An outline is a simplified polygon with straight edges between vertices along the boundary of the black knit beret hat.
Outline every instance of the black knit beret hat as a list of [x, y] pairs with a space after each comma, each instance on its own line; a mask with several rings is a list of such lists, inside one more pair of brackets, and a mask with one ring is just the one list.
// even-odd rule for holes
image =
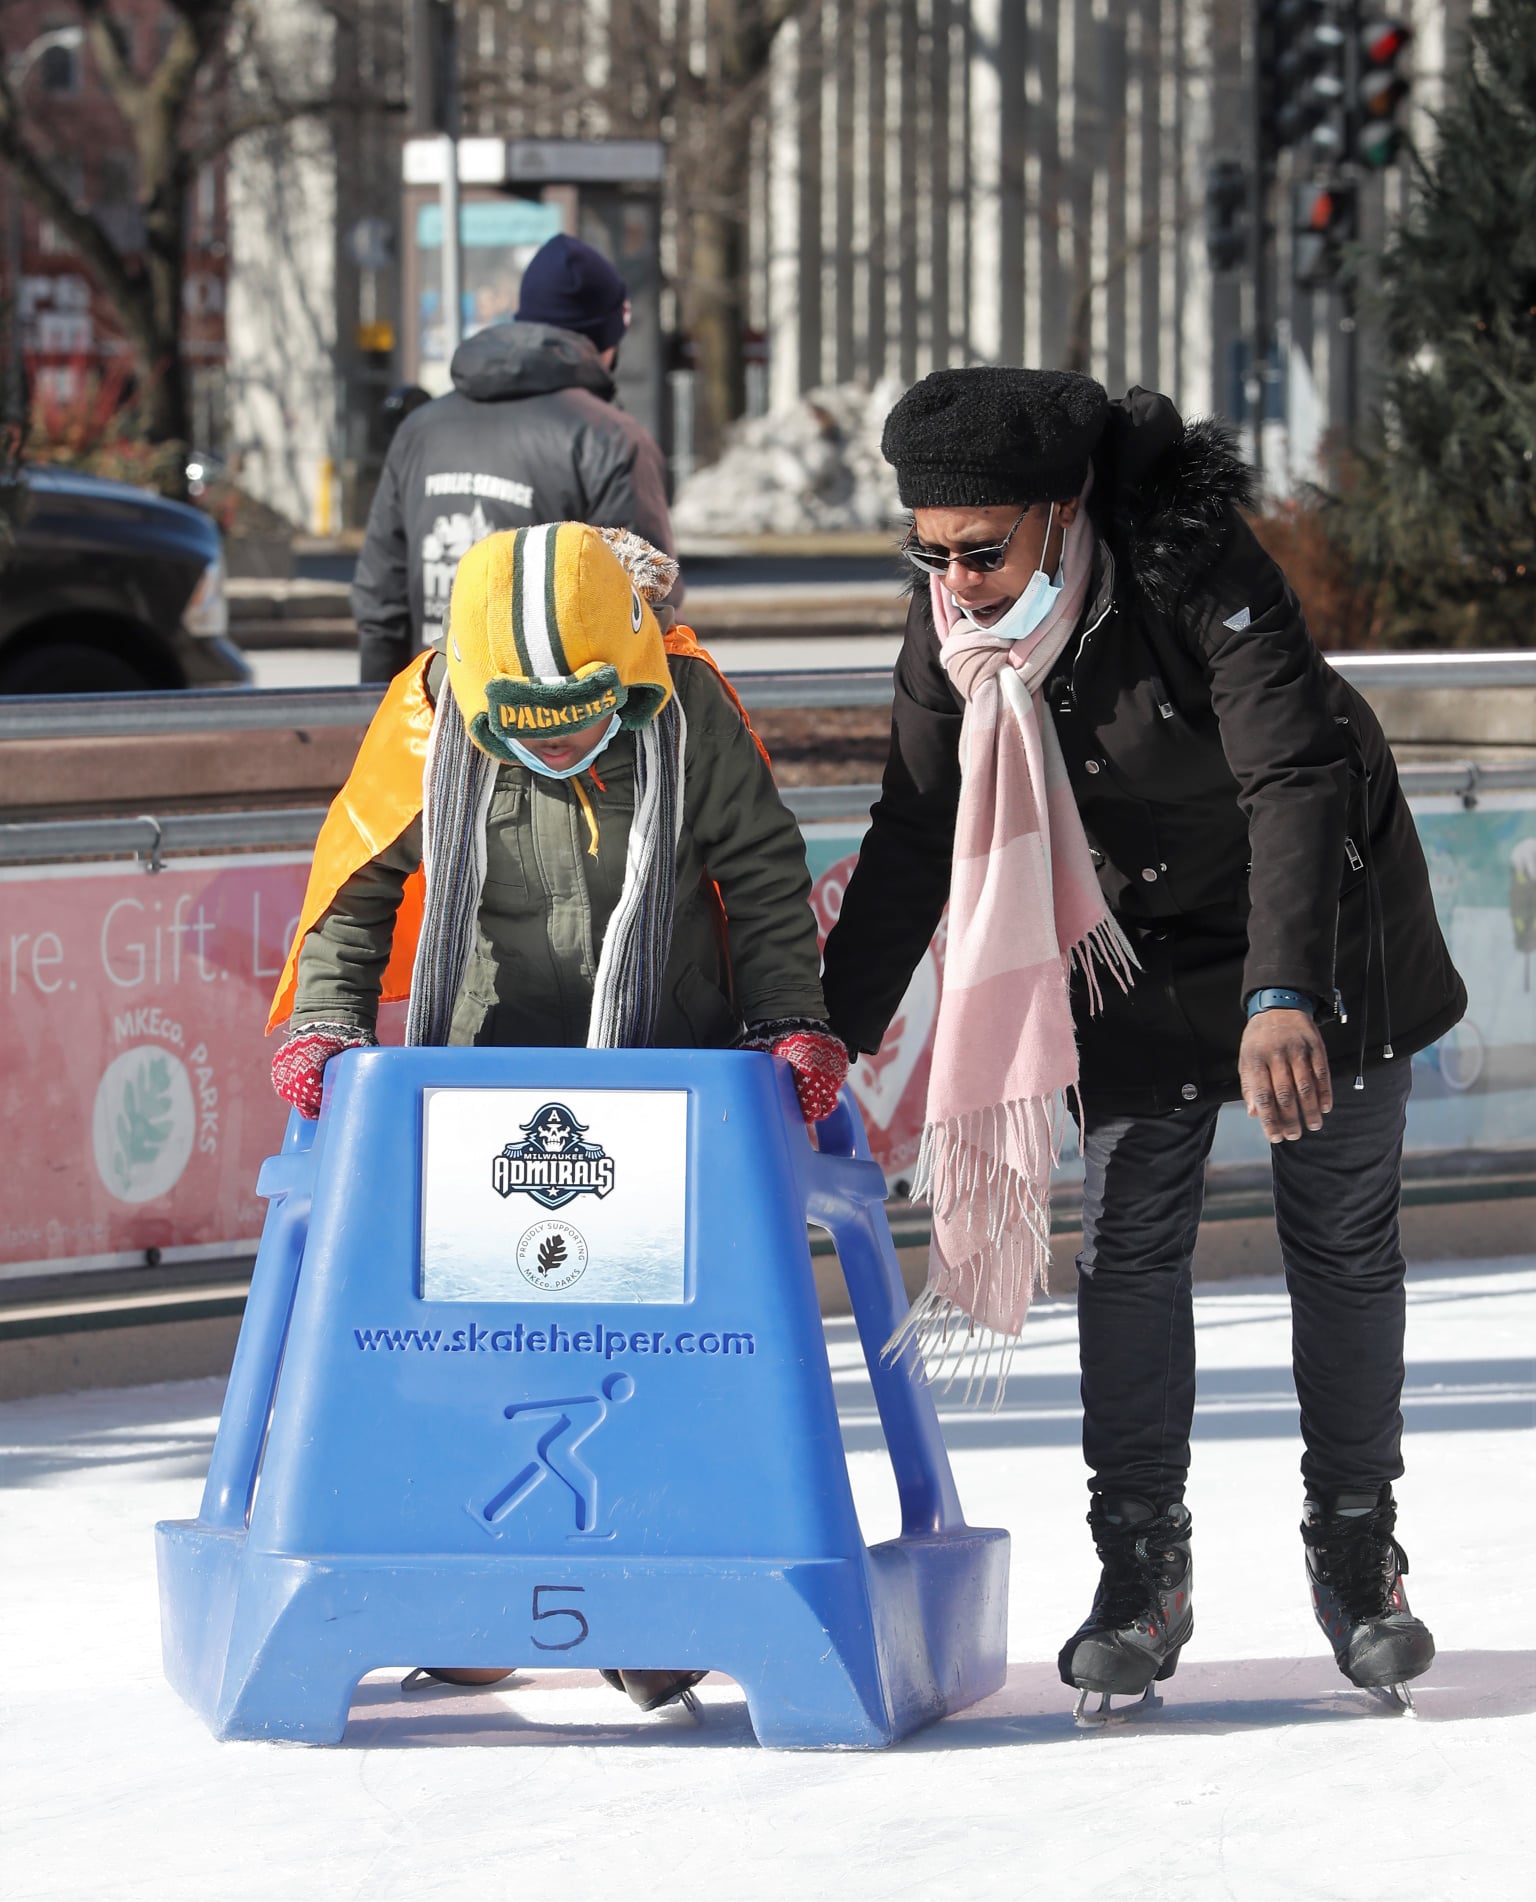
[[886, 419], [881, 452], [896, 470], [901, 504], [910, 508], [1024, 506], [1073, 498], [1082, 490], [1092, 453], [1104, 430], [1108, 412], [1108, 394], [1095, 380], [1077, 373], [995, 366], [937, 370], [907, 390]]

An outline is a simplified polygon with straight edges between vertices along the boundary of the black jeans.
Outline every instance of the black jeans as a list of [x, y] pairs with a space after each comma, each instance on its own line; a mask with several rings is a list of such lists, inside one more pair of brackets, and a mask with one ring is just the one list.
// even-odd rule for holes
[[[1368, 1072], [1364, 1091], [1355, 1091], [1352, 1077], [1335, 1077], [1335, 1104], [1321, 1131], [1275, 1147], [1272, 1158], [1277, 1230], [1292, 1310], [1293, 1365], [1305, 1448], [1300, 1468], [1310, 1496], [1372, 1488], [1401, 1475], [1405, 1263], [1398, 1229], [1402, 1147], [1411, 1065], [1405, 1058]], [[1084, 1451], [1095, 1493], [1138, 1495], [1159, 1504], [1183, 1498], [1196, 1384], [1190, 1270], [1218, 1109], [1214, 1106], [1165, 1116], [1095, 1119], [1089, 1110], [1084, 1135], [1084, 1230], [1078, 1296]]]

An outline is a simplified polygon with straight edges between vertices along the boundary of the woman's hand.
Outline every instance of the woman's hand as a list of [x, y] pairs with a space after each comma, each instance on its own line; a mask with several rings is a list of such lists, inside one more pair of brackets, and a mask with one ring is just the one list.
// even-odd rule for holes
[[1304, 1010], [1275, 1009], [1260, 1012], [1248, 1020], [1239, 1051], [1239, 1078], [1249, 1116], [1258, 1119], [1271, 1144], [1300, 1139], [1303, 1130], [1320, 1131], [1324, 1117], [1334, 1105], [1327, 1051], [1316, 1025]]

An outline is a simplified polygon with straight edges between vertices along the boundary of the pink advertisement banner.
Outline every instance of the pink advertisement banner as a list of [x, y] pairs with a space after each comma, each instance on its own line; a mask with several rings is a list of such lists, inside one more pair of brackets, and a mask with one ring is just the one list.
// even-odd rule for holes
[[170, 1259], [215, 1255], [258, 1237], [265, 1209], [254, 1193], [257, 1167], [280, 1143], [286, 1112], [271, 1090], [263, 1028], [270, 993], [302, 895], [308, 857], [291, 854], [173, 862], [152, 876], [136, 865], [55, 866], [0, 872], [0, 949], [6, 1032], [0, 1063], [0, 1110], [7, 1134], [8, 1162], [0, 1195], [0, 1274], [62, 1264], [105, 1266], [142, 1260], [151, 1249]]
[[[0, 1105], [9, 1149], [0, 1200], [0, 1280], [70, 1266], [85, 1268], [216, 1257], [254, 1248], [265, 1211], [254, 1189], [261, 1161], [279, 1147], [287, 1112], [271, 1089], [265, 1016], [303, 893], [308, 856], [292, 853], [173, 861], [153, 875], [134, 864], [93, 864], [0, 870], [0, 971], [6, 1031], [0, 1059]], [[942, 950], [930, 951], [881, 1056], [858, 1065], [854, 1086], [867, 1115], [873, 1152], [894, 1176], [915, 1161]], [[819, 876], [813, 900], [824, 935], [836, 918], [853, 851]], [[383, 1040], [399, 1041], [403, 1010], [386, 1010]]]
[[[171, 861], [158, 873], [119, 863], [0, 869], [0, 1103], [8, 1149], [0, 1189], [0, 1281], [48, 1269], [211, 1258], [253, 1248], [265, 1211], [254, 1190], [260, 1162], [280, 1145], [286, 1112], [271, 1090], [264, 1019], [305, 886], [307, 854], [289, 853]], [[1444, 1150], [1530, 1144], [1536, 1077], [1536, 794], [1511, 793], [1467, 811], [1456, 798], [1414, 802], [1443, 928], [1471, 995], [1467, 1019], [1435, 1048], [1416, 1054], [1409, 1148]], [[852, 1078], [875, 1157], [902, 1196], [917, 1157], [943, 969], [943, 925], [916, 972], [879, 1055], [856, 1064]], [[804, 827], [817, 921], [824, 939], [839, 914], [862, 828], [813, 823]], [[1254, 1161], [1268, 1152], [1235, 1105], [1217, 1133], [1216, 1161]], [[399, 1041], [404, 1012], [391, 1007], [380, 1027], [385, 1041]]]

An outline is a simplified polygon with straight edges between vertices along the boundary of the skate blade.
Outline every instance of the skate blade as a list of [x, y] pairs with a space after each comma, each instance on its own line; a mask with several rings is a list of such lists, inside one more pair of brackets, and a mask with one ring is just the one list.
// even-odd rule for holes
[[1405, 1717], [1417, 1718], [1418, 1712], [1410, 1689], [1406, 1681], [1382, 1686], [1362, 1687], [1372, 1702], [1389, 1712]]
[[494, 1682], [474, 1684], [456, 1684], [435, 1677], [426, 1669], [417, 1667], [410, 1672], [401, 1680], [398, 1688], [402, 1694], [414, 1694], [430, 1690], [446, 1695], [473, 1693], [497, 1692], [519, 1688], [516, 1674]]
[[1133, 1718], [1161, 1708], [1164, 1700], [1156, 1691], [1154, 1684], [1150, 1684], [1134, 1701], [1116, 1708], [1112, 1704], [1113, 1695], [1129, 1695], [1106, 1692], [1098, 1693], [1099, 1703], [1092, 1711], [1087, 1708], [1089, 1697], [1094, 1694], [1088, 1689], [1081, 1690], [1073, 1710], [1074, 1724], [1081, 1729], [1096, 1730], [1126, 1722]]

